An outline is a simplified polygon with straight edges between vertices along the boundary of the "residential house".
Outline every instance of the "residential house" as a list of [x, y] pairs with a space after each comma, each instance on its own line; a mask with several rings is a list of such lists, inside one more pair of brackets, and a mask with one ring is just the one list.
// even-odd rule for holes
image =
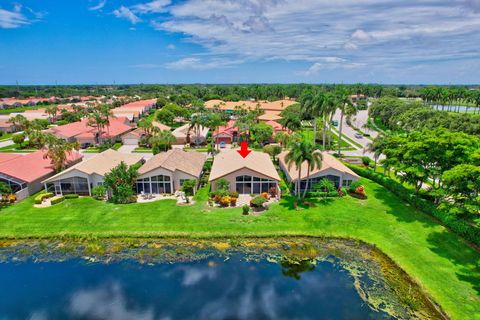
[[269, 111], [273, 111], [279, 113], [289, 106], [298, 102], [286, 99], [274, 101], [252, 101], [248, 100], [244, 101], [224, 101], [216, 99], [217, 100], [210, 100], [205, 102], [205, 107], [208, 109], [213, 109], [217, 108], [226, 112], [232, 113], [235, 109], [240, 108], [244, 109], [253, 110], [258, 107], [266, 112]]
[[235, 126], [235, 122], [234, 120], [230, 120], [225, 126], [220, 126], [213, 135], [212, 137], [214, 140], [216, 145], [217, 144], [223, 143], [227, 144], [230, 144], [238, 142], [239, 136], [239, 131], [237, 127]]
[[207, 127], [200, 126], [199, 128], [194, 127], [190, 129], [190, 124], [186, 124], [181, 126], [172, 131], [172, 133], [175, 137], [177, 141], [173, 144], [188, 144], [188, 143], [196, 145], [200, 145], [205, 143], [209, 130]]
[[168, 151], [160, 153], [149, 159], [139, 170], [139, 176], [136, 185], [136, 192], [139, 193], [155, 194], [172, 193], [180, 190], [185, 180], [199, 180], [202, 173], [202, 170], [206, 159], [206, 155], [195, 151], [191, 151], [187, 152], [180, 149], [172, 149]]
[[0, 116], [0, 131], [2, 131], [4, 133], [11, 133], [16, 131], [16, 129], [14, 125], [10, 123], [9, 122], [10, 117], [4, 117]]
[[[347, 187], [354, 181], [358, 180], [359, 176], [334, 157], [326, 152], [316, 151], [322, 153], [323, 158], [321, 167], [310, 171], [310, 176], [308, 186], [308, 190], [310, 191], [316, 183], [322, 179], [326, 178], [332, 181], [336, 188]], [[296, 183], [298, 180], [298, 171], [295, 165], [289, 167], [285, 159], [288, 152], [284, 151], [278, 157], [280, 167], [285, 174], [288, 182]], [[301, 165], [301, 180], [300, 189], [302, 193], [307, 185], [307, 179], [308, 165], [306, 161]]]
[[110, 118], [109, 124], [102, 129], [100, 136], [97, 128], [88, 124], [89, 119], [84, 119], [80, 121], [60, 126], [53, 127], [45, 131], [53, 134], [59, 138], [61, 138], [71, 142], [77, 141], [84, 147], [100, 143], [100, 140], [105, 141], [112, 141], [110, 142], [120, 141], [122, 136], [133, 129], [129, 124], [128, 118]]
[[211, 183], [212, 190], [217, 190], [217, 183], [220, 179], [224, 179], [229, 182], [229, 190], [241, 194], [258, 194], [270, 191], [273, 187], [279, 195], [280, 191], [278, 185], [280, 178], [269, 155], [263, 152], [251, 151], [249, 155], [244, 158], [235, 150], [225, 150], [216, 155], [211, 170], [209, 180]]
[[112, 149], [107, 150], [81, 162], [41, 182], [45, 185], [45, 189], [58, 195], [63, 194], [69, 194], [73, 193], [81, 195], [91, 195], [91, 191], [93, 187], [103, 184], [105, 174], [109, 172], [118, 165], [123, 162], [129, 166], [142, 163], [143, 159], [142, 156], [135, 154], [129, 154], [121, 153]]
[[[136, 128], [136, 129], [127, 133], [122, 136], [122, 143], [125, 145], [138, 145], [140, 141], [141, 138], [146, 135], [145, 130], [142, 128]], [[160, 123], [156, 121], [152, 122], [153, 127], [157, 128], [161, 131], [170, 131], [171, 129], [170, 127]]]
[[[35, 152], [24, 155], [3, 153], [0, 153], [0, 181], [7, 183], [11, 188], [13, 192], [17, 197], [17, 200], [21, 200], [41, 190], [43, 186], [43, 180], [54, 175], [55, 171], [50, 159], [45, 156], [45, 151], [40, 150]], [[70, 166], [81, 161], [82, 155], [76, 152], [68, 152], [67, 157], [66, 165]]]

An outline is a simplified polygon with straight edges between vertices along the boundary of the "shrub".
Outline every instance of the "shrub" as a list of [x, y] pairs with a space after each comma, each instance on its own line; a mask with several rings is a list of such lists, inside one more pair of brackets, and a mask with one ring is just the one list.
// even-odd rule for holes
[[267, 192], [263, 192], [262, 194], [261, 192], [261, 196], [265, 198], [267, 201], [269, 198], [269, 196]]
[[317, 191], [313, 192], [309, 192], [308, 194], [308, 197], [315, 198], [332, 197], [338, 197], [339, 195], [340, 194], [336, 191], [322, 192], [324, 191]]
[[46, 199], [50, 198], [54, 196], [54, 194], [50, 192], [45, 192], [47, 193], [42, 193], [38, 195], [34, 198], [34, 203], [36, 204], [40, 204]]
[[229, 196], [233, 198], [238, 198], [239, 197], [239, 193], [237, 192], [231, 192], [230, 191]]
[[230, 185], [228, 181], [226, 179], [222, 178], [217, 181], [217, 189], [220, 190], [229, 190]]
[[91, 191], [94, 198], [98, 200], [100, 200], [104, 199], [105, 196], [107, 191], [105, 186], [101, 185], [93, 187]]
[[25, 141], [25, 135], [20, 133], [21, 134], [15, 134], [12, 136], [12, 140], [15, 144], [20, 145]]
[[260, 195], [259, 195], [250, 200], [250, 204], [252, 207], [256, 207], [258, 208], [262, 207], [265, 202], [267, 201], [266, 198]]
[[270, 196], [275, 198], [276, 196], [277, 198], [278, 192], [278, 191], [276, 187], [272, 187], [270, 188], [268, 194], [269, 192]]
[[67, 194], [63, 197], [65, 197], [65, 199], [75, 199], [79, 198], [79, 195], [77, 194]]
[[249, 214], [249, 210], [250, 210], [249, 206], [245, 204], [245, 205], [242, 206], [242, 213], [243, 215], [247, 215]]
[[54, 205], [64, 201], [65, 199], [65, 197], [64, 196], [60, 196], [51, 200], [51, 205]]
[[226, 207], [230, 205], [231, 198], [229, 196], [225, 196], [220, 199], [219, 203], [221, 206]]
[[408, 189], [400, 183], [382, 174], [378, 173], [352, 165], [345, 164], [351, 169], [359, 175], [374, 181], [383, 186], [404, 201], [405, 201], [420, 211], [436, 218], [443, 224], [458, 235], [475, 244], [480, 246], [480, 229], [464, 220], [460, 219], [449, 213], [434, 206], [434, 204], [416, 194], [413, 190]]
[[370, 158], [366, 156], [363, 156], [361, 159], [364, 166], [369, 166], [370, 164]]
[[350, 192], [355, 192], [356, 189], [361, 186], [361, 182], [357, 180], [358, 181], [354, 181], [350, 184], [349, 189]]
[[238, 199], [239, 198], [231, 197], [230, 197], [230, 205], [234, 207], [234, 205], [235, 207]]

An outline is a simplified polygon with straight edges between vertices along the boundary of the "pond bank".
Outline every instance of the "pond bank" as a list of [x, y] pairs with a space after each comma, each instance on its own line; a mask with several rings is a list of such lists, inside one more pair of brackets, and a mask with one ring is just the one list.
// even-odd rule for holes
[[[400, 268], [389, 258], [374, 246], [358, 241], [344, 239], [297, 237], [280, 237], [278, 238], [223, 238], [209, 239], [163, 238], [159, 239], [151, 238], [146, 239], [134, 238], [88, 239], [26, 240], [5, 240], [0, 242], [0, 261], [20, 263], [25, 261], [46, 262], [57, 262], [79, 258], [89, 263], [99, 263], [104, 264], [133, 259], [142, 264], [153, 265], [163, 263], [176, 263], [206, 259], [213, 256], [219, 256], [225, 260], [240, 255], [247, 261], [267, 261], [280, 264], [289, 273], [301, 272], [310, 266], [322, 261], [336, 261], [353, 276], [355, 288], [362, 299], [374, 310], [385, 312], [397, 318], [404, 319], [414, 318], [419, 319], [446, 319], [445, 315], [427, 294]], [[365, 277], [369, 279], [367, 284]]]

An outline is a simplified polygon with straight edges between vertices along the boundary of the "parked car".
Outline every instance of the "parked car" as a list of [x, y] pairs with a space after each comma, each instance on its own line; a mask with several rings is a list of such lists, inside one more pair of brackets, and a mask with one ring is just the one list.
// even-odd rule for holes
[[363, 138], [363, 135], [362, 134], [357, 132], [357, 134], [356, 132], [354, 136], [356, 136], [354, 137], [358, 139]]
[[223, 140], [222, 143], [221, 141], [219, 145], [220, 147], [221, 148], [225, 148], [226, 146], [226, 144]]
[[338, 126], [338, 121], [336, 120], [332, 120], [331, 122], [333, 126]]

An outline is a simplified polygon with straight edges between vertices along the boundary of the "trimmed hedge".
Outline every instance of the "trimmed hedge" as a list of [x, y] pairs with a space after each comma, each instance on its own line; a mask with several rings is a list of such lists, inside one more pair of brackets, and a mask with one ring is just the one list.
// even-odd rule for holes
[[75, 199], [79, 198], [79, 195], [77, 194], [68, 194], [64, 195], [64, 198], [67, 199]]
[[309, 192], [307, 193], [308, 197], [316, 198], [325, 197], [338, 197], [340, 196], [338, 192], [336, 191], [324, 192], [318, 191], [320, 192]]
[[54, 196], [54, 194], [50, 192], [45, 192], [47, 193], [42, 193], [38, 195], [34, 198], [34, 203], [37, 204], [42, 204], [43, 200], [50, 198]]
[[51, 200], [51, 205], [54, 205], [64, 201], [65, 200], [65, 196], [58, 196], [60, 197]]
[[424, 213], [432, 216], [439, 220], [443, 224], [455, 233], [476, 245], [480, 245], [480, 228], [479, 228], [444, 211], [437, 208], [434, 204], [419, 196], [412, 190], [408, 189], [400, 183], [382, 174], [374, 172], [374, 171], [362, 168], [345, 163], [345, 165], [361, 176], [369, 179], [383, 186], [401, 199], [405, 201], [420, 211]]

